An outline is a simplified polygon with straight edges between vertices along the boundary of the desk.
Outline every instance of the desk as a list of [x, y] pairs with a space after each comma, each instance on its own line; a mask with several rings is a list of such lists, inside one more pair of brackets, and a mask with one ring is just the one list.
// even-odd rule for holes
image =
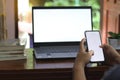
[[[29, 57], [28, 55], [26, 60], [7, 61], [0, 61], [0, 80], [72, 80], [72, 68], [74, 63], [74, 59], [66, 59], [62, 60], [64, 59], [50, 60], [43, 60], [37, 61], [33, 58], [32, 53], [32, 52], [28, 50], [27, 56], [29, 53]], [[88, 80], [100, 80], [100, 79], [103, 75], [104, 71], [105, 71], [110, 67], [104, 66], [100, 66], [98, 67], [86, 68], [86, 73]]]

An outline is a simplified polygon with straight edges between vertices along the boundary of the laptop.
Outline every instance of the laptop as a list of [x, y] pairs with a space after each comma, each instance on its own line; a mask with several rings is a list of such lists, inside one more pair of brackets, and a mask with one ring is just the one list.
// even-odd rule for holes
[[91, 14], [92, 10], [91, 7], [32, 7], [32, 15], [33, 33], [33, 42], [34, 54], [36, 59], [45, 59], [62, 58], [75, 58], [79, 49], [79, 44], [82, 38], [84, 38], [84, 31], [88, 30], [92, 30], [92, 18]]

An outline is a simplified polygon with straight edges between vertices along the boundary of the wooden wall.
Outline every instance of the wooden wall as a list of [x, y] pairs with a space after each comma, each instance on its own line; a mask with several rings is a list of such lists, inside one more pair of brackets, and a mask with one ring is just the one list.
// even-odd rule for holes
[[101, 25], [102, 29], [102, 34], [103, 42], [106, 43], [108, 35], [108, 32], [111, 31], [118, 33], [120, 33], [120, 0], [103, 0], [103, 5], [102, 20], [102, 27]]

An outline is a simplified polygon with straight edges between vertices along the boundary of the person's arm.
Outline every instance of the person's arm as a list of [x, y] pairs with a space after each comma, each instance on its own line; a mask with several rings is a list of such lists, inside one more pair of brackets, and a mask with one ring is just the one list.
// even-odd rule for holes
[[100, 46], [102, 48], [103, 48], [104, 53], [105, 57], [105, 63], [109, 65], [120, 64], [120, 55], [112, 46], [105, 44]]
[[120, 55], [116, 58], [117, 64], [120, 64]]
[[85, 39], [82, 39], [80, 46], [80, 51], [79, 51], [77, 56], [75, 60], [75, 62], [73, 68], [73, 80], [86, 80], [85, 72], [84, 71], [85, 65], [89, 62], [92, 55], [93, 55], [93, 51], [86, 52], [85, 47], [84, 49], [84, 45]]
[[73, 80], [86, 80], [86, 78], [84, 70], [84, 66], [81, 64], [78, 65], [76, 64], [73, 69]]
[[[93, 51], [86, 52], [84, 46], [85, 39], [83, 39], [80, 44], [80, 51], [78, 53], [77, 58], [76, 56], [75, 62], [73, 68], [73, 80], [86, 80], [86, 78], [84, 70], [85, 66], [89, 61], [92, 55], [93, 55]], [[119, 54], [112, 46], [108, 45], [104, 44], [106, 45], [102, 45], [99, 47], [103, 48], [104, 53], [105, 57], [105, 62], [110, 65], [119, 64], [120, 64], [120, 55]]]

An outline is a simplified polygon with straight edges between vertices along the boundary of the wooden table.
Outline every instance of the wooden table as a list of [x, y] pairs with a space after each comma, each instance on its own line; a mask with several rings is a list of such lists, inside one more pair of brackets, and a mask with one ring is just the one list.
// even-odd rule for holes
[[[51, 59], [47, 60], [35, 60], [32, 54], [32, 52], [28, 50], [27, 57], [27, 59], [26, 60], [22, 60], [0, 61], [0, 80], [72, 80], [72, 68], [74, 63], [74, 59], [55, 59], [49, 60]], [[101, 66], [97, 67], [86, 68], [85, 67], [86, 73], [88, 80], [100, 80], [100, 79], [103, 75], [103, 73], [110, 67], [106, 66]]]

